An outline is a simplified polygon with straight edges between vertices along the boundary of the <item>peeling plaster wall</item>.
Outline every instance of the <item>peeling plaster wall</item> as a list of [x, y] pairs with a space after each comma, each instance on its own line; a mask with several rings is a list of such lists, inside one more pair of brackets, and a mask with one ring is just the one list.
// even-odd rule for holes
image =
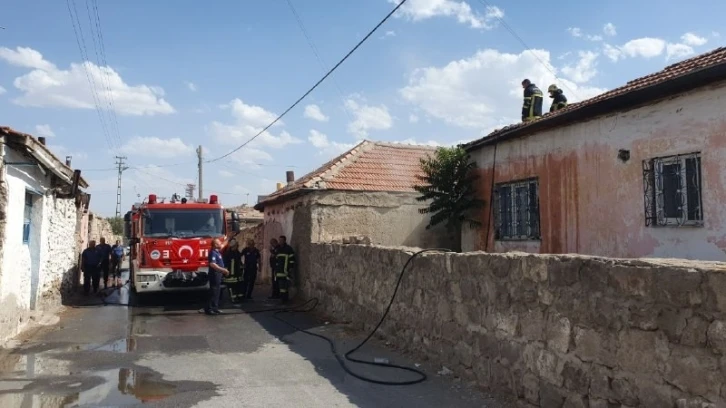
[[[68, 288], [75, 266], [75, 238], [77, 215], [74, 199], [55, 198], [49, 191], [50, 181], [37, 167], [23, 166], [5, 166], [5, 176], [8, 188], [7, 213], [7, 220], [2, 240], [3, 252], [2, 265], [0, 265], [0, 341], [13, 336], [19, 332], [28, 320], [32, 312], [61, 305], [61, 287]], [[33, 195], [33, 205], [31, 216], [30, 238], [28, 243], [23, 243], [23, 231], [25, 200], [25, 193], [29, 189], [37, 193]], [[27, 159], [6, 147], [6, 160], [10, 162], [23, 162]]]
[[[494, 242], [494, 217], [488, 230], [490, 207], [483, 208], [479, 215], [484, 227], [477, 231], [463, 231], [462, 240], [464, 250], [477, 250], [486, 248], [490, 251], [503, 252], [514, 250], [539, 253], [576, 253], [618, 257], [673, 257], [707, 260], [726, 260], [726, 159], [726, 82], [633, 110], [500, 143], [497, 147], [494, 180], [498, 183], [538, 177], [542, 241]], [[645, 227], [644, 188], [642, 161], [653, 158], [699, 151], [702, 156], [702, 193], [705, 227]], [[480, 193], [488, 204], [491, 200], [491, 183], [494, 146], [488, 146], [470, 153], [478, 166], [480, 177]], [[630, 150], [630, 158], [626, 163], [617, 158], [619, 149]]]
[[[627, 260], [568, 255], [491, 254], [475, 252], [462, 254], [425, 254], [411, 262], [388, 316], [377, 333], [384, 339], [430, 363], [443, 365], [467, 380], [473, 380], [483, 387], [516, 397], [527, 407], [653, 407], [726, 407], [726, 263], [655, 259]], [[349, 322], [357, 329], [372, 331], [387, 306], [399, 272], [414, 250], [356, 245], [312, 244], [309, 249], [309, 275], [302, 285], [304, 296], [318, 298], [326, 319]]]
[[[418, 210], [427, 204], [415, 201], [416, 194], [408, 193], [323, 191], [309, 193], [283, 203], [270, 205], [265, 208], [264, 235], [264, 245], [263, 254], [265, 262], [261, 276], [264, 281], [269, 281], [270, 276], [269, 259], [269, 240], [285, 234], [296, 252], [299, 265], [307, 265], [310, 243], [340, 241], [352, 236], [369, 238], [372, 243], [383, 245], [420, 247], [451, 247], [453, 239], [452, 235], [441, 226], [430, 230], [425, 229], [430, 219], [428, 215], [419, 214]], [[306, 271], [301, 266], [296, 277], [297, 282], [303, 282]]]

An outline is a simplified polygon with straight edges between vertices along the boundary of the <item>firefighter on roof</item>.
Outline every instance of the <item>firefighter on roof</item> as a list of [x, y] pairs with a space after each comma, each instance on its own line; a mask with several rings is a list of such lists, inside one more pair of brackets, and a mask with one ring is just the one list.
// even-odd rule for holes
[[522, 121], [527, 122], [542, 116], [543, 93], [539, 88], [528, 79], [524, 79], [522, 83], [524, 99], [522, 110]]
[[549, 95], [553, 100], [550, 108], [550, 112], [554, 112], [562, 109], [567, 106], [567, 99], [562, 90], [557, 87], [557, 86], [553, 84], [548, 87], [548, 91]]
[[276, 253], [275, 268], [275, 277], [278, 282], [279, 286], [280, 295], [283, 302], [287, 302], [289, 299], [290, 277], [295, 270], [296, 263], [294, 249], [286, 242], [286, 238], [284, 235], [279, 237], [279, 246]]

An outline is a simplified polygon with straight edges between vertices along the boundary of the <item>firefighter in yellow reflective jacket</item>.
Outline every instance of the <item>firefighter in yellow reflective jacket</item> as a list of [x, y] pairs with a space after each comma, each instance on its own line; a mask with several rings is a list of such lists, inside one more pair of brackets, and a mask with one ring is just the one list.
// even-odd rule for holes
[[279, 285], [280, 295], [283, 303], [289, 301], [289, 291], [291, 279], [290, 280], [291, 274], [295, 272], [296, 263], [294, 249], [286, 242], [286, 238], [284, 235], [279, 237], [279, 245], [276, 252], [275, 269], [275, 277], [277, 280]]
[[559, 110], [567, 106], [567, 99], [562, 90], [557, 87], [557, 86], [553, 84], [548, 87], [548, 91], [549, 95], [553, 100], [550, 108], [550, 112], [554, 112]]
[[231, 299], [234, 303], [238, 303], [240, 301], [243, 294], [242, 286], [244, 285], [244, 280], [241, 271], [241, 260], [238, 241], [234, 238], [231, 238], [223, 252], [223, 257], [225, 264], [229, 266], [230, 275], [224, 277], [223, 281], [228, 290]]
[[522, 86], [524, 90], [524, 100], [522, 110], [522, 121], [527, 122], [542, 116], [543, 93], [539, 88], [528, 79], [522, 80]]

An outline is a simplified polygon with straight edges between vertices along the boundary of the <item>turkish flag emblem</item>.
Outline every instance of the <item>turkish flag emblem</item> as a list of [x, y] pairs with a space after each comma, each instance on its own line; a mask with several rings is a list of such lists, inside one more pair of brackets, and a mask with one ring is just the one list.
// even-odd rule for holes
[[172, 247], [172, 255], [175, 260], [180, 261], [185, 264], [192, 260], [196, 260], [196, 256], [199, 252], [199, 243], [195, 240], [191, 241], [179, 240], [174, 240]]

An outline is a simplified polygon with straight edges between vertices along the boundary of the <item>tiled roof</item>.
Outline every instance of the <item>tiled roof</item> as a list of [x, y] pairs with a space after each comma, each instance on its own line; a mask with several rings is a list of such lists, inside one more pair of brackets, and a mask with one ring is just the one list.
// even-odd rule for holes
[[435, 147], [375, 142], [365, 140], [351, 149], [295, 181], [290, 185], [269, 195], [254, 208], [259, 208], [270, 202], [280, 200], [295, 193], [313, 189], [322, 190], [370, 191], [403, 192], [414, 192], [413, 186], [421, 183], [418, 177], [421, 173], [420, 160], [434, 151]]
[[[62, 180], [71, 185], [74, 171], [63, 162], [44, 144], [32, 135], [17, 131], [7, 126], [0, 126], [0, 136], [4, 137], [7, 145], [23, 149], [36, 160], [55, 174]], [[81, 176], [79, 180], [79, 186], [83, 188], [87, 188], [89, 183]]]
[[[531, 133], [542, 127], [545, 123], [556, 120], [560, 126], [567, 121], [566, 117], [571, 116], [573, 121], [585, 119], [583, 109], [610, 102], [618, 98], [659, 85], [663, 85], [687, 75], [700, 72], [707, 68], [712, 68], [726, 64], [726, 47], [721, 47], [709, 52], [671, 65], [658, 72], [630, 81], [625, 85], [583, 101], [571, 104], [557, 112], [547, 113], [541, 118], [531, 122], [514, 124], [496, 130], [484, 137], [464, 145], [465, 148], [471, 148], [477, 145], [500, 139], [502, 136], [514, 137]], [[616, 111], [618, 107], [616, 103], [610, 111]], [[726, 80], [726, 75], [716, 79]], [[572, 115], [575, 113], [582, 113], [583, 115]]]

